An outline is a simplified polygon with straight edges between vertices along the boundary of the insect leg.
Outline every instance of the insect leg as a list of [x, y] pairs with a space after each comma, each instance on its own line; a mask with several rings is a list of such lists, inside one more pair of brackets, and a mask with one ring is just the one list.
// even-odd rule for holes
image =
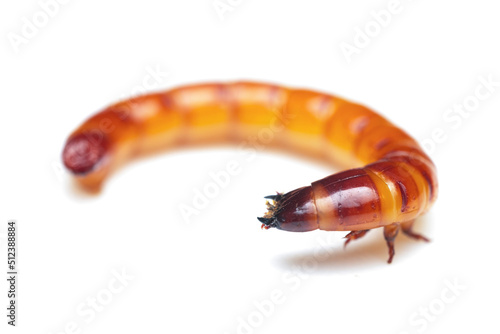
[[352, 231], [345, 236], [344, 238], [347, 239], [344, 244], [344, 249], [350, 241], [358, 239], [364, 236], [369, 230], [359, 230], [357, 231]]
[[391, 263], [395, 253], [394, 246], [394, 241], [399, 231], [400, 227], [399, 223], [393, 223], [393, 224], [385, 226], [384, 229], [384, 235], [387, 245], [389, 249], [389, 254], [388, 263]]
[[420, 234], [413, 232], [412, 228], [415, 221], [411, 221], [403, 223], [401, 225], [402, 232], [409, 237], [412, 238], [419, 240], [423, 240], [424, 241], [429, 242], [430, 240], [424, 236]]

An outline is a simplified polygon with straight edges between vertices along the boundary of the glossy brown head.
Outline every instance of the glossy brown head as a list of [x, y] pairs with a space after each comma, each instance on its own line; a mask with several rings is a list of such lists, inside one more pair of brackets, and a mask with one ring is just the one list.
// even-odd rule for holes
[[272, 204], [268, 202], [268, 212], [262, 217], [257, 218], [263, 223], [262, 228], [268, 229], [274, 227], [282, 230], [296, 232], [304, 232], [318, 229], [317, 211], [315, 206], [312, 192], [312, 188], [309, 186], [294, 190], [285, 194], [279, 194], [266, 197], [273, 200]]

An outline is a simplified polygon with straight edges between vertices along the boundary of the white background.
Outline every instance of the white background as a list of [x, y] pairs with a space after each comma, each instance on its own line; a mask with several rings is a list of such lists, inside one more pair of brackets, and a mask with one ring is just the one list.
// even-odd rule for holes
[[[1, 263], [5, 263], [5, 233], [8, 219], [17, 219], [19, 232], [18, 328], [6, 326], [7, 284], [3, 278], [0, 285], [1, 333], [305, 333], [390, 333], [497, 332], [500, 296], [498, 266], [500, 227], [498, 215], [499, 183], [498, 163], [500, 88], [498, 8], [490, 1], [400, 1], [399, 10], [385, 27], [371, 31], [373, 38], [349, 58], [341, 50], [342, 43], [354, 44], [358, 29], [377, 29], [372, 12], [387, 9], [391, 1], [294, 1], [232, 0], [232, 10], [220, 16], [210, 0], [186, 1], [71, 1], [61, 5], [48, 21], [18, 46], [10, 40], [21, 37], [27, 21], [44, 24], [41, 4], [33, 0], [0, 4], [1, 39], [0, 86], [0, 182]], [[433, 241], [427, 244], [398, 236], [394, 263], [387, 265], [387, 249], [380, 229], [342, 250], [342, 232], [288, 233], [276, 230], [262, 231], [256, 218], [265, 211], [263, 196], [297, 188], [330, 174], [333, 170], [297, 156], [262, 152], [251, 162], [242, 163], [242, 171], [188, 224], [179, 212], [180, 203], [190, 205], [195, 191], [210, 182], [209, 172], [222, 171], [229, 160], [241, 158], [241, 150], [225, 148], [177, 151], [132, 163], [109, 179], [102, 194], [93, 198], [73, 188], [70, 176], [61, 169], [60, 154], [67, 135], [82, 121], [100, 108], [136, 92], [152, 68], [166, 73], [148, 91], [167, 89], [186, 83], [251, 79], [330, 92], [372, 107], [423, 142], [439, 168], [440, 194], [435, 206], [415, 227]], [[491, 93], [463, 116], [446, 110], [473, 100], [482, 76], [498, 83]], [[114, 280], [117, 271], [130, 276], [124, 284]], [[265, 302], [278, 293], [281, 303]], [[87, 304], [96, 297], [98, 312]], [[261, 312], [255, 303], [268, 307]], [[448, 285], [459, 285], [454, 292]]]

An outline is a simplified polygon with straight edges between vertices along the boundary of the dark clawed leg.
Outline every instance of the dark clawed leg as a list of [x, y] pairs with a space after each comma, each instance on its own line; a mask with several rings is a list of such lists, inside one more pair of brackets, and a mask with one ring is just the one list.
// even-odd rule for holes
[[400, 227], [399, 223], [394, 223], [392, 224], [384, 227], [384, 235], [387, 245], [389, 249], [389, 257], [388, 261], [389, 265], [391, 263], [395, 253], [394, 246], [394, 241], [399, 231]]
[[356, 231], [352, 231], [345, 236], [346, 237], [343, 237], [347, 239], [344, 244], [344, 248], [346, 247], [348, 243], [352, 240], [355, 240], [364, 236], [369, 230], [360, 230]]
[[401, 224], [401, 228], [403, 233], [409, 237], [412, 238], [419, 240], [422, 240], [427, 242], [431, 241], [429, 239], [420, 234], [413, 232], [412, 228], [413, 228], [414, 221], [409, 221], [411, 222], [406, 222]]

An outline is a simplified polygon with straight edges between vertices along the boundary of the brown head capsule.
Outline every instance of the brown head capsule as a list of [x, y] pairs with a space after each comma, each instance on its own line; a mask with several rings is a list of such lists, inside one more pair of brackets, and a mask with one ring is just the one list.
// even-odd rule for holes
[[257, 218], [263, 223], [263, 227], [267, 229], [273, 227], [282, 230], [294, 232], [305, 232], [318, 229], [318, 224], [317, 213], [312, 192], [312, 188], [309, 186], [294, 190], [285, 194], [281, 194], [265, 197], [273, 199], [273, 204], [268, 203], [268, 212], [262, 217]]

